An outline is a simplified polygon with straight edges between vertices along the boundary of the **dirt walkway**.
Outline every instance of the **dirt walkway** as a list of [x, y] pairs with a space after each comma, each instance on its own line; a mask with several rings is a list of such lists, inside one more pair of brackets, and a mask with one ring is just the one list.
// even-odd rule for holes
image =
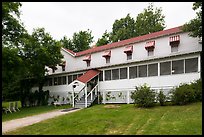
[[49, 112], [37, 115], [31, 116], [26, 117], [17, 119], [4, 122], [2, 122], [2, 134], [4, 134], [5, 133], [16, 129], [22, 127], [34, 124], [35, 123], [41, 122], [41, 121], [52, 118], [58, 116], [63, 115], [65, 114], [74, 112], [79, 110], [81, 109], [76, 109], [67, 111], [58, 110]]

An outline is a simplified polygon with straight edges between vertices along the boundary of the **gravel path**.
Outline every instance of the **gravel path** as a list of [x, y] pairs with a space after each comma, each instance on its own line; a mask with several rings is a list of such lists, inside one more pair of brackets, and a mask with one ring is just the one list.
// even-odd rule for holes
[[41, 122], [41, 121], [52, 118], [58, 116], [63, 115], [65, 114], [74, 112], [79, 110], [81, 109], [74, 109], [72, 110], [65, 111], [61, 110], [58, 110], [45, 113], [37, 115], [31, 116], [26, 117], [17, 119], [4, 122], [2, 122], [2, 134], [3, 134], [10, 131], [15, 130], [18, 128], [34, 124], [35, 123]]

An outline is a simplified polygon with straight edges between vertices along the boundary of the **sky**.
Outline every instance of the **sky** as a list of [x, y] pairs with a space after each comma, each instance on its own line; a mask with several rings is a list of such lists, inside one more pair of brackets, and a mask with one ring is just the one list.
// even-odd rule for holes
[[[42, 27], [45, 28], [45, 31], [51, 34], [54, 39], [59, 40], [63, 38], [63, 36], [68, 36], [66, 37], [71, 38], [75, 32], [91, 30], [94, 37], [94, 42], [91, 44], [95, 44], [105, 31], [111, 32], [113, 23], [116, 19], [120, 19], [126, 17], [128, 12], [132, 18], [136, 19], [137, 15], [147, 8], [150, 2], [22, 2], [22, 7], [20, 8], [21, 14], [21, 20], [28, 31], [31, 34], [34, 28]], [[182, 25], [192, 19], [196, 17], [196, 12], [192, 8], [194, 2], [153, 2], [154, 6], [158, 8], [162, 7], [162, 13], [165, 17], [165, 21], [166, 29], [176, 27]]]

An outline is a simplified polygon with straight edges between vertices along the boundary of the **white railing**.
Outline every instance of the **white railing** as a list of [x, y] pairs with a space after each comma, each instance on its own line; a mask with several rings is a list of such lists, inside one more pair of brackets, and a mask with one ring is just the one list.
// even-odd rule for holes
[[99, 90], [98, 89], [98, 84], [88, 93], [90, 94], [87, 94], [85, 101], [85, 107], [87, 107], [87, 100], [89, 96], [91, 96], [91, 100], [93, 100], [93, 95], [98, 95]]
[[78, 101], [84, 96], [85, 92], [85, 86], [77, 93], [76, 94], [73, 98], [73, 104], [72, 104], [74, 108], [75, 102], [76, 101]]

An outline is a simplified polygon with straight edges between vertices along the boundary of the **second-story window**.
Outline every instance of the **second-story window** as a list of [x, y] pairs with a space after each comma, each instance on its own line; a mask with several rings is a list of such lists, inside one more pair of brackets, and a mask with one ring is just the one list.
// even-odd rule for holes
[[125, 46], [124, 53], [126, 53], [127, 57], [127, 60], [132, 60], [132, 58], [133, 46], [127, 46], [126, 48]]
[[169, 43], [171, 47], [171, 52], [173, 53], [174, 52], [178, 52], [178, 46], [180, 42], [180, 36], [178, 35], [170, 37], [169, 38]]
[[153, 56], [154, 55], [155, 41], [150, 41], [146, 43], [145, 48], [147, 51], [147, 55], [149, 56]]
[[90, 65], [91, 59], [91, 55], [86, 55], [83, 59], [84, 62], [85, 60], [88, 68]]
[[102, 56], [103, 57], [106, 59], [106, 63], [110, 63], [111, 51], [105, 51]]

